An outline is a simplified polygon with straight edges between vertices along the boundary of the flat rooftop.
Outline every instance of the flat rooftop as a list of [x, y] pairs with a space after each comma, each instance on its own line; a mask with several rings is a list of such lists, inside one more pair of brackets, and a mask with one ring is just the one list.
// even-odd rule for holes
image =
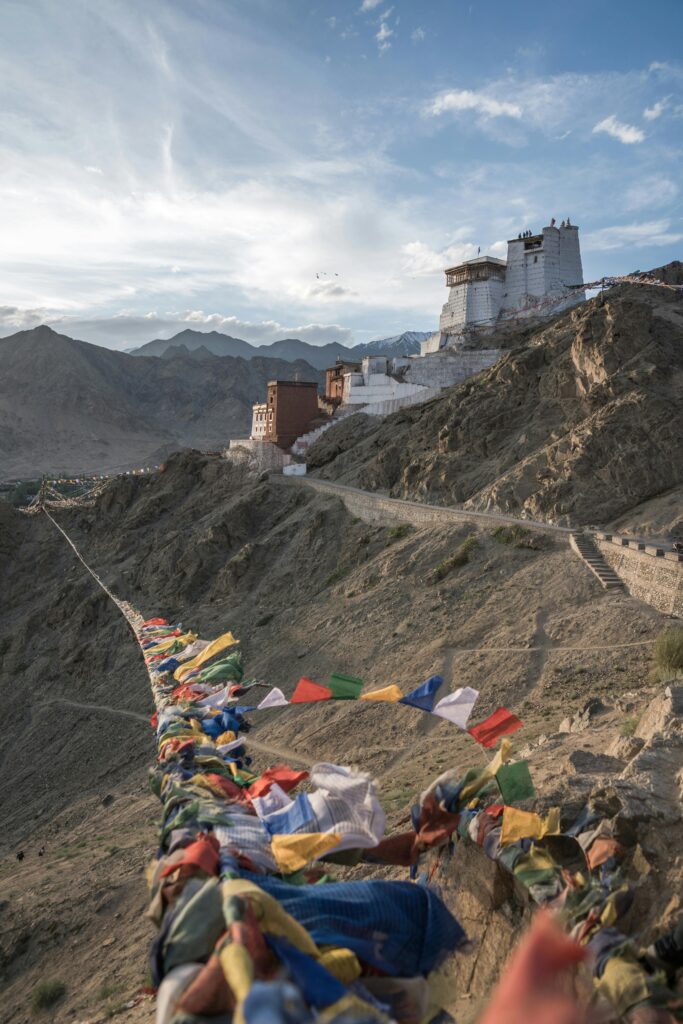
[[459, 269], [461, 267], [474, 265], [489, 264], [505, 267], [507, 264], [506, 260], [502, 260], [491, 256], [480, 256], [445, 269], [446, 273]]

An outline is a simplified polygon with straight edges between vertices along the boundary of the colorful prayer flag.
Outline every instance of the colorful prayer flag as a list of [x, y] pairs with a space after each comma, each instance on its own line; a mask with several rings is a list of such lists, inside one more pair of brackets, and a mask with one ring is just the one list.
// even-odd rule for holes
[[552, 808], [544, 820], [537, 814], [506, 806], [504, 810], [500, 845], [504, 846], [523, 839], [540, 840], [547, 834], [554, 834], [559, 832], [560, 818], [559, 808]]
[[492, 747], [499, 737], [516, 731], [522, 727], [523, 722], [507, 709], [501, 707], [496, 710], [483, 722], [467, 730], [483, 747]]
[[527, 761], [522, 761], [502, 765], [495, 776], [502, 796], [506, 804], [511, 804], [531, 798], [535, 795], [535, 791]]
[[463, 687], [444, 697], [434, 706], [433, 713], [455, 724], [465, 731], [467, 723], [480, 692], [469, 687]]
[[428, 679], [425, 683], [401, 698], [399, 702], [411, 706], [427, 711], [432, 711], [436, 694], [443, 682], [442, 676], [434, 675]]
[[257, 706], [257, 710], [266, 709], [271, 707], [284, 706], [289, 703], [281, 689], [273, 687]]
[[292, 696], [290, 703], [294, 704], [299, 703], [313, 702], [331, 699], [332, 695], [332, 690], [305, 677], [301, 677]]
[[226, 632], [210, 643], [193, 659], [184, 663], [180, 668], [176, 669], [174, 677], [177, 681], [181, 682], [192, 672], [208, 661], [215, 655], [219, 653], [223, 650], [238, 643], [231, 632]]
[[371, 701], [395, 703], [401, 700], [402, 696], [402, 692], [397, 685], [392, 684], [383, 688], [377, 689], [361, 695], [359, 699], [363, 701]]
[[273, 836], [271, 842], [272, 853], [281, 872], [287, 874], [300, 870], [313, 860], [318, 858], [334, 848], [339, 843], [340, 837], [333, 833], [302, 833], [290, 835], [285, 834]]
[[331, 676], [328, 685], [332, 693], [332, 698], [336, 699], [357, 700], [363, 687], [363, 680], [359, 678], [335, 672]]

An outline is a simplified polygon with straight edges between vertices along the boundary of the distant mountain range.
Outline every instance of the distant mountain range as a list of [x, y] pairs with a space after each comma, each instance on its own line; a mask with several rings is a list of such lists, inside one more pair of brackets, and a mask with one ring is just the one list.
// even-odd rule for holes
[[369, 355], [405, 356], [419, 354], [421, 342], [434, 332], [422, 332], [408, 331], [390, 338], [380, 339], [350, 347], [335, 343], [318, 346], [294, 338], [279, 340], [269, 345], [255, 346], [243, 340], [215, 331], [203, 332], [187, 328], [169, 339], [156, 339], [130, 351], [130, 355], [141, 356], [170, 357], [177, 355], [189, 355], [200, 359], [211, 355], [237, 357], [248, 359], [268, 357], [289, 361], [304, 360], [317, 369], [322, 370], [333, 364], [337, 358], [359, 361]]
[[69, 338], [43, 326], [0, 339], [0, 479], [58, 473], [105, 472], [156, 464], [180, 446], [212, 450], [225, 447], [230, 438], [249, 436], [252, 404], [264, 397], [268, 379], [299, 379], [322, 382], [322, 374], [306, 361], [288, 361], [259, 354], [273, 349], [256, 350], [249, 359], [214, 356], [205, 346], [203, 354], [176, 351], [173, 358], [137, 357]]

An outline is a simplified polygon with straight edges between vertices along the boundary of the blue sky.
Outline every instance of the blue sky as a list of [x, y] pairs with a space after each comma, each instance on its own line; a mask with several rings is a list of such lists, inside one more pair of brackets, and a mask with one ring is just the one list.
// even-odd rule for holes
[[682, 154], [683, 144], [683, 2], [667, 0], [645, 6], [634, 0], [577, 0], [571, 5], [533, 0], [405, 0], [308, 3], [298, 0], [5, 0], [0, 9], [0, 183], [1, 263], [0, 334], [46, 321], [75, 337], [123, 348], [185, 328], [217, 329], [259, 344], [294, 335], [313, 342], [360, 342], [410, 329], [433, 330], [446, 297], [442, 268], [481, 251], [504, 257], [505, 239], [568, 215], [580, 226], [585, 279], [660, 265], [683, 254]]

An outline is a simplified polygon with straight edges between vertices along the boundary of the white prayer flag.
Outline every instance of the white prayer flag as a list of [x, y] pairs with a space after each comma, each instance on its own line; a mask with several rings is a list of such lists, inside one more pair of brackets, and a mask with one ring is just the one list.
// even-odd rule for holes
[[434, 707], [432, 713], [448, 720], [462, 729], [466, 730], [468, 720], [478, 698], [480, 692], [469, 687], [463, 687], [444, 697]]
[[263, 699], [257, 706], [257, 709], [266, 709], [272, 707], [287, 705], [289, 702], [285, 697], [282, 691], [275, 686]]

